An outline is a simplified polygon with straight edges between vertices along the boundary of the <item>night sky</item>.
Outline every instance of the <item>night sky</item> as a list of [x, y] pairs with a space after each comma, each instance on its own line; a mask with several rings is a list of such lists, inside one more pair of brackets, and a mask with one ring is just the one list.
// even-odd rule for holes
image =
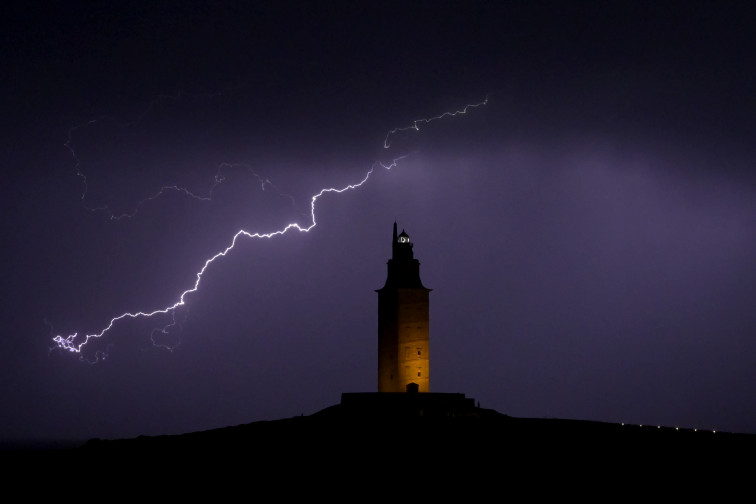
[[[2, 13], [0, 68], [3, 259], [0, 352], [0, 440], [108, 438], [180, 433], [312, 413], [339, 402], [341, 393], [377, 390], [377, 293], [385, 281], [394, 219], [410, 235], [430, 297], [431, 391], [465, 393], [485, 406], [513, 416], [585, 419], [756, 433], [756, 57], [756, 35], [747, 3], [676, 2], [59, 2], [11, 8]], [[171, 314], [122, 321], [76, 354], [55, 347], [53, 336], [98, 333], [121, 313], [165, 309], [192, 287], [206, 260], [229, 246], [236, 231], [272, 233], [291, 223], [311, 226], [310, 198], [326, 187], [341, 188], [362, 180], [375, 167], [367, 183], [349, 192], [324, 194], [315, 204], [316, 227], [271, 238], [239, 238], [233, 250], [207, 267], [198, 290]], [[487, 100], [487, 104], [428, 123], [414, 123]]]

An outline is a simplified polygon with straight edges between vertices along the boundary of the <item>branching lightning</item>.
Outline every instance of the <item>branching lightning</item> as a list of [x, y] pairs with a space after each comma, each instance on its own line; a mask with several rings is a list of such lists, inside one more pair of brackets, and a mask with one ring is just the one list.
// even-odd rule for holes
[[[399, 161], [407, 156], [402, 156], [387, 164], [378, 162], [372, 166], [361, 181], [338, 188], [324, 188], [311, 197], [310, 208], [310, 222], [306, 227], [296, 223], [290, 223], [283, 228], [272, 232], [264, 233], [257, 232], [251, 233], [245, 230], [238, 230], [227, 247], [206, 260], [200, 271], [196, 274], [195, 281], [192, 287], [181, 293], [177, 302], [167, 307], [149, 311], [127, 312], [113, 318], [107, 326], [100, 332], [86, 335], [77, 344], [78, 332], [67, 336], [56, 335], [52, 339], [58, 347], [76, 353], [80, 353], [85, 345], [93, 338], [101, 338], [114, 327], [116, 323], [123, 319], [134, 318], [150, 317], [160, 314], [175, 314], [175, 310], [185, 305], [187, 296], [197, 291], [201, 281], [207, 269], [218, 259], [224, 257], [233, 249], [240, 238], [271, 238], [288, 233], [290, 231], [308, 232], [317, 225], [315, 214], [316, 204], [319, 198], [328, 193], [340, 193], [357, 188], [366, 183], [376, 168], [383, 168], [388, 170], [395, 167]], [[154, 336], [156, 331], [164, 332], [177, 323], [175, 317], [173, 322], [162, 329], [153, 330], [152, 336], [153, 344], [155, 341]], [[104, 354], [100, 352], [96, 355], [96, 359], [105, 358]]]
[[483, 101], [475, 104], [469, 104], [458, 110], [451, 112], [445, 112], [442, 114], [433, 117], [414, 120], [412, 124], [408, 126], [394, 128], [387, 133], [384, 142], [384, 148], [387, 149], [391, 147], [390, 138], [397, 133], [410, 130], [419, 131], [420, 129], [420, 125], [426, 125], [432, 122], [448, 117], [467, 114], [468, 110], [477, 108], [488, 104], [489, 95], [487, 95]]
[[[381, 168], [389, 171], [408, 155], [395, 157], [390, 163], [375, 162], [360, 181], [340, 187], [330, 187], [322, 189], [310, 198], [309, 224], [303, 226], [295, 222], [275, 231], [267, 232], [252, 232], [242, 229], [236, 232], [227, 247], [205, 260], [201, 269], [197, 272], [192, 286], [181, 293], [176, 302], [165, 307], [147, 311], [125, 312], [111, 319], [107, 325], [98, 332], [81, 336], [77, 332], [66, 336], [58, 334], [51, 338], [57, 348], [81, 355], [81, 359], [85, 360], [82, 351], [90, 341], [104, 337], [118, 323], [126, 319], [148, 318], [159, 315], [170, 315], [173, 321], [161, 328], [152, 329], [151, 340], [153, 345], [170, 349], [176, 346], [161, 343], [155, 338], [161, 334], [166, 334], [174, 327], [180, 327], [183, 321], [177, 317], [178, 309], [186, 305], [188, 297], [199, 289], [204, 276], [212, 264], [229, 254], [240, 239], [270, 239], [294, 231], [307, 233], [317, 226], [316, 213], [317, 202], [323, 196], [330, 193], [341, 193], [359, 188], [367, 182], [376, 169]], [[175, 191], [199, 200], [208, 200], [212, 198], [212, 190], [223, 181], [221, 168], [235, 166], [243, 166], [249, 169], [261, 184], [263, 190], [267, 186], [271, 186], [282, 195], [292, 197], [281, 192], [267, 179], [261, 177], [245, 165], [222, 164], [206, 197], [200, 196], [177, 185], [164, 187], [138, 203], [131, 213], [116, 215], [109, 211], [106, 207], [89, 209], [94, 211], [101, 210], [108, 212], [111, 219], [118, 219], [135, 216], [142, 204], [159, 197], [167, 191]], [[488, 104], [488, 96], [482, 102], [468, 105], [457, 111], [444, 113], [434, 117], [415, 120], [410, 126], [392, 129], [385, 135], [384, 148], [390, 148], [390, 137], [399, 132], [410, 130], [419, 131], [419, 125], [449, 117], [466, 114], [468, 110]], [[85, 184], [81, 197], [83, 201], [86, 197], [86, 175], [80, 171], [78, 158], [72, 146], [72, 136], [75, 129], [92, 124], [98, 120], [93, 120], [69, 130], [68, 140], [65, 144], [75, 158], [77, 174]], [[97, 351], [93, 360], [87, 362], [94, 363], [107, 357], [107, 352]]]
[[[293, 196], [278, 189], [279, 188], [268, 179], [261, 176], [251, 167], [244, 163], [232, 163], [224, 162], [219, 165], [210, 185], [204, 195], [195, 193], [185, 187], [177, 185], [168, 185], [160, 188], [152, 194], [140, 200], [135, 204], [130, 212], [114, 213], [108, 205], [96, 207], [91, 207], [85, 206], [86, 209], [95, 212], [105, 212], [110, 220], [118, 220], [135, 217], [139, 212], [142, 206], [159, 198], [169, 192], [174, 192], [182, 194], [187, 197], [200, 201], [209, 202], [213, 200], [213, 194], [216, 188], [226, 181], [226, 177], [224, 174], [228, 169], [235, 168], [240, 168], [252, 174], [258, 181], [262, 190], [265, 191], [267, 187], [272, 188], [277, 194], [290, 200], [295, 208], [297, 206]], [[79, 170], [76, 174], [86, 182], [86, 175]], [[302, 214], [306, 217], [306, 212]], [[85, 192], [82, 197], [84, 200]]]
[[268, 185], [272, 187], [281, 195], [293, 199], [290, 195], [281, 192], [268, 180], [260, 176], [248, 165], [241, 163], [220, 163], [209, 187], [204, 194], [197, 194], [187, 188], [175, 184], [163, 186], [153, 193], [139, 200], [130, 211], [117, 213], [106, 204], [98, 206], [91, 206], [87, 204], [89, 189], [88, 176], [82, 168], [80, 159], [74, 146], [75, 135], [78, 131], [91, 127], [103, 122], [111, 122], [122, 128], [126, 128], [136, 125], [162, 103], [173, 102], [188, 98], [193, 100], [213, 98], [221, 96], [232, 88], [228, 88], [215, 93], [205, 93], [201, 94], [179, 91], [173, 95], [163, 94], [152, 100], [143, 111], [130, 121], [120, 121], [109, 115], [103, 115], [72, 127], [68, 131], [66, 140], [63, 145], [70, 153], [74, 161], [74, 169], [76, 177], [81, 181], [82, 187], [80, 198], [84, 208], [92, 212], [104, 212], [110, 220], [119, 220], [136, 216], [144, 204], [157, 199], [169, 192], [176, 192], [193, 199], [200, 201], [212, 201], [213, 191], [227, 179], [223, 174], [225, 169], [240, 166], [250, 171], [260, 182], [263, 190]]

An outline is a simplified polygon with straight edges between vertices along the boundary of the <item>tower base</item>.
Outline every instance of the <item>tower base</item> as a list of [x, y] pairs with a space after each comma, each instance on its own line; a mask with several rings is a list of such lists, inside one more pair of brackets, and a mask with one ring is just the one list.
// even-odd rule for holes
[[468, 416], [477, 414], [478, 409], [473, 398], [468, 398], [462, 393], [382, 393], [343, 393], [341, 399], [341, 407], [346, 415], [378, 417], [382, 418], [427, 417], [449, 417]]

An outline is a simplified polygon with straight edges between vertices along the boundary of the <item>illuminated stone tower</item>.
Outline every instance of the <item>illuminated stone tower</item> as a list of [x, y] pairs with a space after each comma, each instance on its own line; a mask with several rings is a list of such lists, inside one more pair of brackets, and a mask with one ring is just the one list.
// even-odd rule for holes
[[388, 262], [388, 275], [384, 287], [378, 290], [379, 318], [378, 392], [405, 392], [417, 385], [418, 392], [429, 392], [429, 290], [423, 286], [419, 274], [419, 261], [413, 257], [413, 246], [408, 235], [403, 231], [398, 236], [396, 221], [393, 228], [392, 257]]

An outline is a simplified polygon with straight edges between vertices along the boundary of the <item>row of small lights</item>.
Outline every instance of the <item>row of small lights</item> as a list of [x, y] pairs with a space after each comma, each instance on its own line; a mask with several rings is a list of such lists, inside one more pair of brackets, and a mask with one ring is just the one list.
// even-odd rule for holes
[[[696, 428], [692, 429], [694, 432], [698, 432], [698, 430], [699, 429]], [[677, 431], [678, 431], [681, 429], [678, 427], [673, 428]], [[641, 424], [637, 424], [638, 427], [643, 427], [643, 425]], [[713, 433], [717, 433], [717, 431], [715, 430], [710, 431]], [[620, 424], [623, 426], [627, 425], [623, 422]], [[660, 429], [663, 427], [659, 425], [657, 428]], [[631, 424], [629, 425], [633, 425], [635, 424]]]

